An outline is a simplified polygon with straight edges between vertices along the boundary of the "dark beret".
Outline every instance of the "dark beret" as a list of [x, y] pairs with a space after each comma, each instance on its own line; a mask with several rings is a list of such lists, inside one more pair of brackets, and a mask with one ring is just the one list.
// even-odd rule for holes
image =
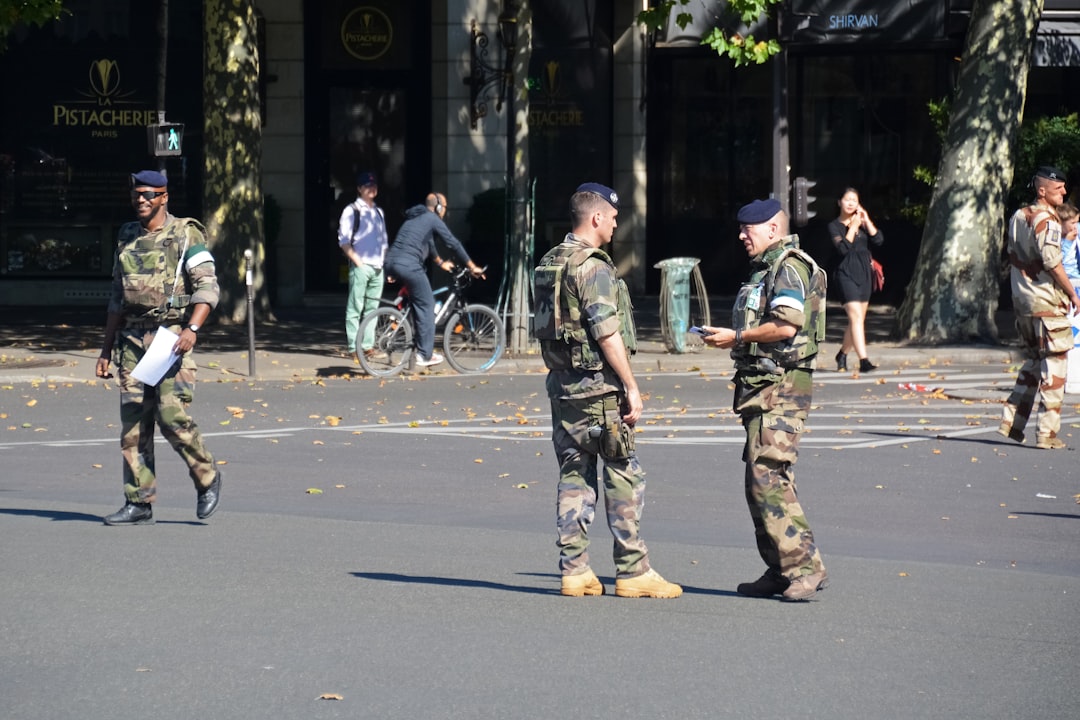
[[616, 209], [619, 209], [619, 199], [617, 194], [613, 189], [598, 183], [584, 183], [577, 188], [575, 193], [589, 192], [599, 195]]
[[166, 176], [158, 171], [150, 170], [143, 170], [131, 175], [131, 187], [145, 186], [150, 187], [167, 187], [168, 181]]
[[362, 172], [357, 175], [356, 182], [357, 187], [362, 187], [368, 185], [377, 185], [377, 180], [375, 174], [372, 172]]
[[762, 200], [755, 200], [748, 204], [740, 208], [737, 214], [737, 222], [742, 225], [753, 225], [766, 222], [780, 212], [782, 208], [780, 202], [773, 198]]
[[1066, 174], [1058, 169], [1051, 166], [1041, 166], [1036, 172], [1036, 177], [1065, 182], [1066, 180]]

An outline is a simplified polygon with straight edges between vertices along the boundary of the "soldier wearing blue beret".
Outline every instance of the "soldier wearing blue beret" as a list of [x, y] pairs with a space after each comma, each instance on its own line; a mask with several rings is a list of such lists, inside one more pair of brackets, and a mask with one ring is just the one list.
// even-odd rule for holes
[[1063, 449], [1068, 446], [1059, 435], [1068, 366], [1068, 353], [1074, 346], [1073, 329], [1069, 315], [1080, 307], [1080, 299], [1064, 268], [1061, 238], [1062, 228], [1058, 212], [1066, 197], [1066, 175], [1056, 167], [1044, 166], [1038, 168], [1032, 181], [1034, 198], [1031, 204], [1016, 211], [1009, 222], [1007, 247], [1010, 264], [1010, 276], [1016, 327], [1025, 359], [1004, 407], [998, 431], [1003, 436], [1019, 443], [1025, 442], [1025, 430], [1033, 411], [1038, 410], [1036, 447], [1040, 449]]
[[607, 521], [614, 540], [615, 594], [624, 597], [674, 598], [682, 594], [681, 586], [664, 580], [653, 568], [639, 527], [644, 504], [645, 474], [636, 455], [633, 429], [643, 410], [641, 395], [628, 358], [637, 348], [630, 296], [604, 247], [612, 242], [620, 202], [615, 190], [598, 183], [580, 184], [570, 201], [572, 232], [544, 256], [534, 274], [535, 304], [534, 335], [540, 342], [543, 359], [549, 371], [546, 384], [552, 410], [552, 439], [560, 469], [557, 497], [557, 526], [562, 595], [575, 597], [602, 595], [606, 590], [590, 565], [588, 529], [594, 517], [599, 490], [597, 460], [603, 461], [603, 487]]
[[[121, 394], [121, 437], [125, 506], [103, 519], [108, 525], [138, 525], [154, 523], [152, 505], [157, 495], [154, 450], [154, 423], [159, 425], [165, 438], [186, 464], [197, 493], [196, 514], [199, 519], [208, 518], [219, 506], [222, 478], [196, 424], [187, 411], [193, 397], [196, 367], [191, 355], [199, 331], [220, 298], [214, 259], [206, 246], [205, 230], [198, 220], [174, 217], [168, 210], [168, 178], [155, 170], [143, 170], [130, 176], [130, 198], [137, 220], [123, 225], [119, 230], [104, 342], [95, 369], [97, 377], [109, 378], [110, 361], [115, 360]], [[143, 383], [132, 374], [159, 330], [166, 328], [179, 336], [171, 351], [179, 357], [156, 384]]]
[[758, 551], [768, 569], [757, 581], [737, 585], [737, 592], [750, 597], [781, 595], [786, 600], [808, 600], [827, 585], [826, 570], [797, 496], [793, 467], [798, 456], [798, 444], [811, 404], [814, 361], [824, 334], [826, 277], [813, 258], [799, 248], [798, 235], [790, 234], [788, 218], [777, 199], [753, 200], [738, 210], [739, 237], [751, 259], [752, 275], [736, 297], [731, 328], [705, 327], [705, 343], [730, 350], [736, 367], [734, 409], [741, 418], [747, 437], [743, 455], [746, 464], [745, 493], [753, 523]]

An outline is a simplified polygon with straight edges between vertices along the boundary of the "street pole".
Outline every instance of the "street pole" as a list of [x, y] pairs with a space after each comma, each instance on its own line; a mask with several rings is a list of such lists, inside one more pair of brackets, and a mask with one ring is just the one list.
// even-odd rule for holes
[[245, 266], [245, 276], [246, 288], [248, 331], [249, 348], [248, 352], [249, 356], [249, 376], [254, 377], [256, 373], [255, 348], [254, 310], [253, 271], [253, 253], [251, 249], [244, 250]]

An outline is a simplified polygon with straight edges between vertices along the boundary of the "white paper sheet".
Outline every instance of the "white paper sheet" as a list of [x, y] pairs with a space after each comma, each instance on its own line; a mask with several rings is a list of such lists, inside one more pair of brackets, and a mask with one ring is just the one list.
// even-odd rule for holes
[[160, 382], [163, 376], [176, 361], [180, 357], [172, 351], [180, 336], [165, 327], [159, 327], [150, 346], [132, 371], [132, 377], [147, 385], [155, 386]]

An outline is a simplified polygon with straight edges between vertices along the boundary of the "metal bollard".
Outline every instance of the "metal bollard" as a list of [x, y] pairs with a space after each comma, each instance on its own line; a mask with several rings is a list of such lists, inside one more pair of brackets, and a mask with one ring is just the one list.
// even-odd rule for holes
[[249, 376], [254, 377], [256, 373], [255, 356], [254, 313], [253, 308], [254, 304], [253, 285], [253, 253], [251, 249], [246, 249], [244, 253], [246, 269], [245, 279], [246, 285], [248, 331], [249, 341]]

